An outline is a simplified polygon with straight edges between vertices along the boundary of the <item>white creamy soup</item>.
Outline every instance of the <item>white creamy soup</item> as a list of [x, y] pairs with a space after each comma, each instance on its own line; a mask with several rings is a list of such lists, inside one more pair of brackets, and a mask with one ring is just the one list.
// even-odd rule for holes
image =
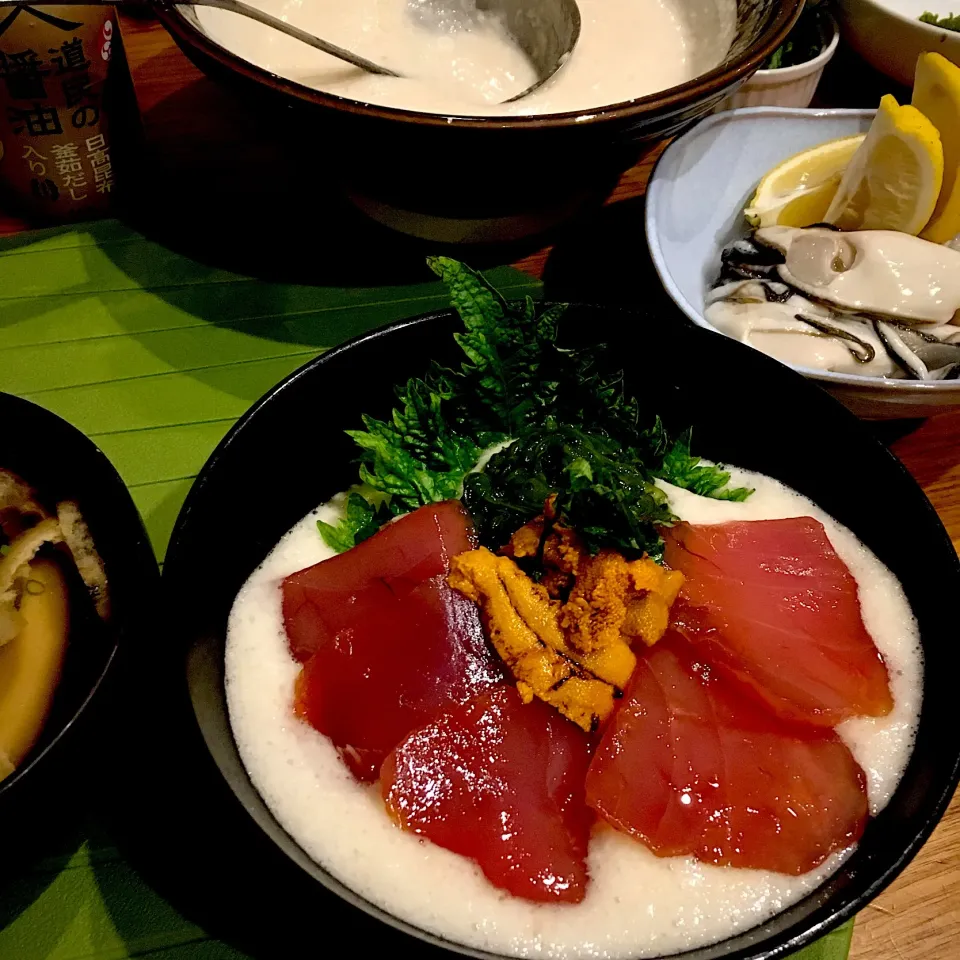
[[461, 115], [516, 115], [574, 111], [630, 100], [685, 82], [719, 65], [733, 40], [736, 24], [736, 0], [578, 0], [582, 21], [581, 36], [572, 56], [548, 84], [519, 102], [503, 105], [504, 101], [528, 88], [536, 79], [532, 64], [494, 21], [471, 30], [424, 26], [421, 4], [443, 9], [442, 0], [249, 0], [258, 7], [309, 32], [402, 74], [402, 79], [369, 74], [249, 19], [218, 9], [196, 8], [196, 16], [211, 38], [242, 57], [277, 74], [327, 92], [359, 101], [430, 113]]
[[[292, 715], [293, 684], [300, 667], [289, 655], [282, 625], [280, 583], [285, 576], [333, 555], [316, 532], [317, 518], [336, 523], [344, 499], [340, 497], [310, 513], [285, 536], [240, 592], [230, 615], [226, 653], [226, 689], [231, 722], [240, 754], [253, 782], [280, 823], [317, 862], [366, 899], [418, 927], [472, 947], [519, 957], [576, 958], [617, 958], [666, 954], [714, 942], [755, 926], [811, 891], [839, 866], [849, 851], [836, 854], [816, 870], [798, 877], [704, 864], [689, 857], [657, 858], [639, 842], [599, 825], [592, 836], [588, 861], [590, 881], [584, 901], [577, 905], [539, 905], [512, 897], [493, 887], [472, 862], [397, 828], [386, 815], [377, 788], [354, 781], [329, 740]], [[866, 773], [871, 811], [876, 814], [888, 801], [904, 771], [913, 742], [922, 696], [922, 663], [917, 626], [899, 582], [854, 535], [805, 498], [769, 477], [733, 468], [732, 484], [754, 487], [756, 491], [744, 504], [708, 499], [665, 485], [675, 514], [694, 523], [814, 516], [824, 524], [831, 542], [858, 582], [864, 622], [886, 661], [896, 707], [887, 718], [850, 720], [837, 729]]]

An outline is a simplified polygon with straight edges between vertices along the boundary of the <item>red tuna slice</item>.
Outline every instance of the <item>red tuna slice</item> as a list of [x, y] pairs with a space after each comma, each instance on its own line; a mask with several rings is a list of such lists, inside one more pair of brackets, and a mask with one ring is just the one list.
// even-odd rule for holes
[[381, 771], [381, 790], [389, 813], [404, 829], [417, 833], [438, 845], [476, 861], [490, 882], [512, 895], [533, 901], [579, 903], [584, 897], [588, 878], [585, 860], [593, 815], [584, 802], [583, 787], [590, 756], [590, 738], [581, 730], [538, 699], [524, 705], [514, 687], [501, 686], [447, 711], [436, 720], [413, 733], [388, 756]]
[[288, 577], [282, 585], [284, 621], [293, 654], [306, 663], [297, 681], [296, 712], [332, 741], [358, 780], [374, 781], [385, 756], [411, 731], [428, 722], [449, 704], [462, 702], [502, 679], [501, 667], [484, 639], [476, 606], [446, 584], [450, 557], [473, 547], [470, 520], [458, 503], [449, 502], [424, 507], [394, 522], [349, 551]]
[[736, 678], [777, 714], [786, 719], [830, 727], [856, 715], [881, 716], [890, 712], [893, 704], [886, 667], [862, 620], [856, 581], [833, 548], [820, 521], [808, 517], [790, 519], [701, 525], [682, 523], [664, 532], [666, 562], [687, 577], [672, 615], [678, 630], [697, 645], [698, 655]]
[[741, 697], [737, 685], [697, 661], [694, 647], [672, 630], [640, 661], [619, 708], [608, 725], [587, 773], [586, 802], [616, 829], [641, 839], [657, 856], [691, 855], [708, 863], [769, 870], [796, 875], [814, 868], [832, 852], [852, 844], [861, 836], [869, 813], [864, 774], [843, 742], [832, 730], [785, 722], [749, 698]]
[[451, 557], [477, 547], [472, 524], [459, 501], [446, 501], [418, 509], [383, 527], [377, 534], [348, 551], [287, 577], [283, 583], [283, 618], [291, 652], [299, 662], [306, 662], [320, 646], [336, 637], [340, 631], [353, 627], [358, 619], [434, 577], [447, 575]]

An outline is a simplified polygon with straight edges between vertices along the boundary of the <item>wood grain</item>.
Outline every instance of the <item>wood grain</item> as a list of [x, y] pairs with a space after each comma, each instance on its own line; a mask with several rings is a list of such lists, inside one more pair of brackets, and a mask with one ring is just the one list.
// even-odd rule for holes
[[[201, 75], [177, 49], [163, 29], [153, 21], [123, 19], [127, 53], [144, 122], [145, 146], [164, 178], [180, 185], [200, 182], [202, 190], [190, 194], [191, 202], [199, 195], [228, 194], [232, 207], [242, 206], [249, 237], [255, 238], [273, 224], [270, 202], [283, 194], [282, 169], [290, 145], [234, 96]], [[949, 960], [960, 957], [960, 799], [955, 799], [943, 822], [912, 864], [858, 919], [851, 957], [855, 960]], [[946, 525], [956, 545], [960, 544], [960, 417], [960, 413], [938, 417], [907, 429], [892, 447], [924, 489]], [[648, 151], [639, 164], [625, 174], [608, 201], [607, 216], [593, 222], [606, 251], [615, 250], [649, 279], [649, 265], [642, 237], [642, 196], [660, 147]], [[838, 56], [821, 89], [824, 104], [841, 106], [875, 106], [880, 93], [894, 88], [851, 57]], [[552, 248], [525, 251], [515, 264], [533, 275], [550, 277], [551, 264], [568, 262], [562, 247], [581, 250], [569, 235]], [[25, 227], [16, 217], [0, 215], [0, 233], [14, 233]], [[192, 229], [202, 220], [205, 210], [192, 208], [182, 221]], [[154, 180], [151, 187], [167, 199], [164, 184]]]

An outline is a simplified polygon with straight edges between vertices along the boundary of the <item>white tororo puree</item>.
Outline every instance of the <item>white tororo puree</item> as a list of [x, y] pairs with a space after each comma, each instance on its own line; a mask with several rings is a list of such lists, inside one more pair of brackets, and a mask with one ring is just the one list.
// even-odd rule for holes
[[547, 85], [514, 105], [502, 102], [528, 88], [536, 79], [531, 63], [498, 25], [491, 21], [482, 29], [447, 31], [423, 27], [416, 18], [419, 4], [441, 10], [471, 3], [467, 0], [247, 0], [258, 7], [305, 30], [402, 74], [402, 79], [369, 74], [258, 23], [220, 9], [195, 8], [199, 22], [212, 39], [251, 62], [309, 86], [354, 100], [423, 112], [456, 115], [514, 115], [574, 111], [630, 100], [689, 80], [719, 65], [731, 44], [736, 28], [736, 0], [578, 0], [583, 24], [574, 54]]
[[[589, 853], [590, 886], [581, 905], [537, 905], [505, 895], [487, 882], [474, 863], [397, 829], [385, 814], [377, 790], [354, 782], [329, 740], [292, 716], [293, 682], [300, 668], [289, 655], [281, 621], [279, 585], [283, 577], [332, 555], [316, 533], [315, 519], [337, 520], [342, 496], [310, 513], [281, 540], [239, 593], [230, 616], [226, 653], [226, 688], [231, 723], [240, 754], [253, 782], [280, 823], [315, 860], [367, 900], [419, 927], [469, 946], [514, 956], [558, 958], [653, 956], [711, 943], [755, 926], [812, 890], [840, 865], [846, 853], [832, 856], [821, 868], [799, 877], [707, 865], [685, 857], [659, 859], [638, 842], [600, 826], [592, 836]], [[855, 536], [806, 499], [771, 478], [733, 468], [733, 483], [756, 488], [746, 503], [710, 500], [666, 485], [675, 514], [697, 523], [813, 516], [824, 523], [831, 542], [857, 579], [864, 621], [887, 663], [896, 705], [887, 718], [850, 720], [838, 729], [867, 773], [870, 807], [875, 814], [886, 804], [901, 776], [910, 752], [921, 703], [922, 661], [916, 624], [898, 581]]]

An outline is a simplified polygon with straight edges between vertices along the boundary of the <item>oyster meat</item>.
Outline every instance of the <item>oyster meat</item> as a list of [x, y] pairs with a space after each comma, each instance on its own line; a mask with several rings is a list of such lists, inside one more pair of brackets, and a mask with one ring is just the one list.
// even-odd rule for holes
[[786, 259], [775, 268], [780, 279], [814, 299], [824, 301], [838, 310], [892, 317], [913, 322], [945, 324], [960, 320], [960, 253], [947, 247], [894, 231], [859, 231], [844, 233], [823, 228], [795, 228], [775, 226], [758, 229], [754, 237], [758, 244], [778, 251]]
[[787, 363], [802, 367], [872, 376], [935, 380], [960, 378], [960, 251], [893, 231], [862, 231], [843, 233], [826, 224], [809, 228], [766, 227], [727, 246], [721, 256], [721, 275], [706, 299], [705, 319], [720, 331]]

